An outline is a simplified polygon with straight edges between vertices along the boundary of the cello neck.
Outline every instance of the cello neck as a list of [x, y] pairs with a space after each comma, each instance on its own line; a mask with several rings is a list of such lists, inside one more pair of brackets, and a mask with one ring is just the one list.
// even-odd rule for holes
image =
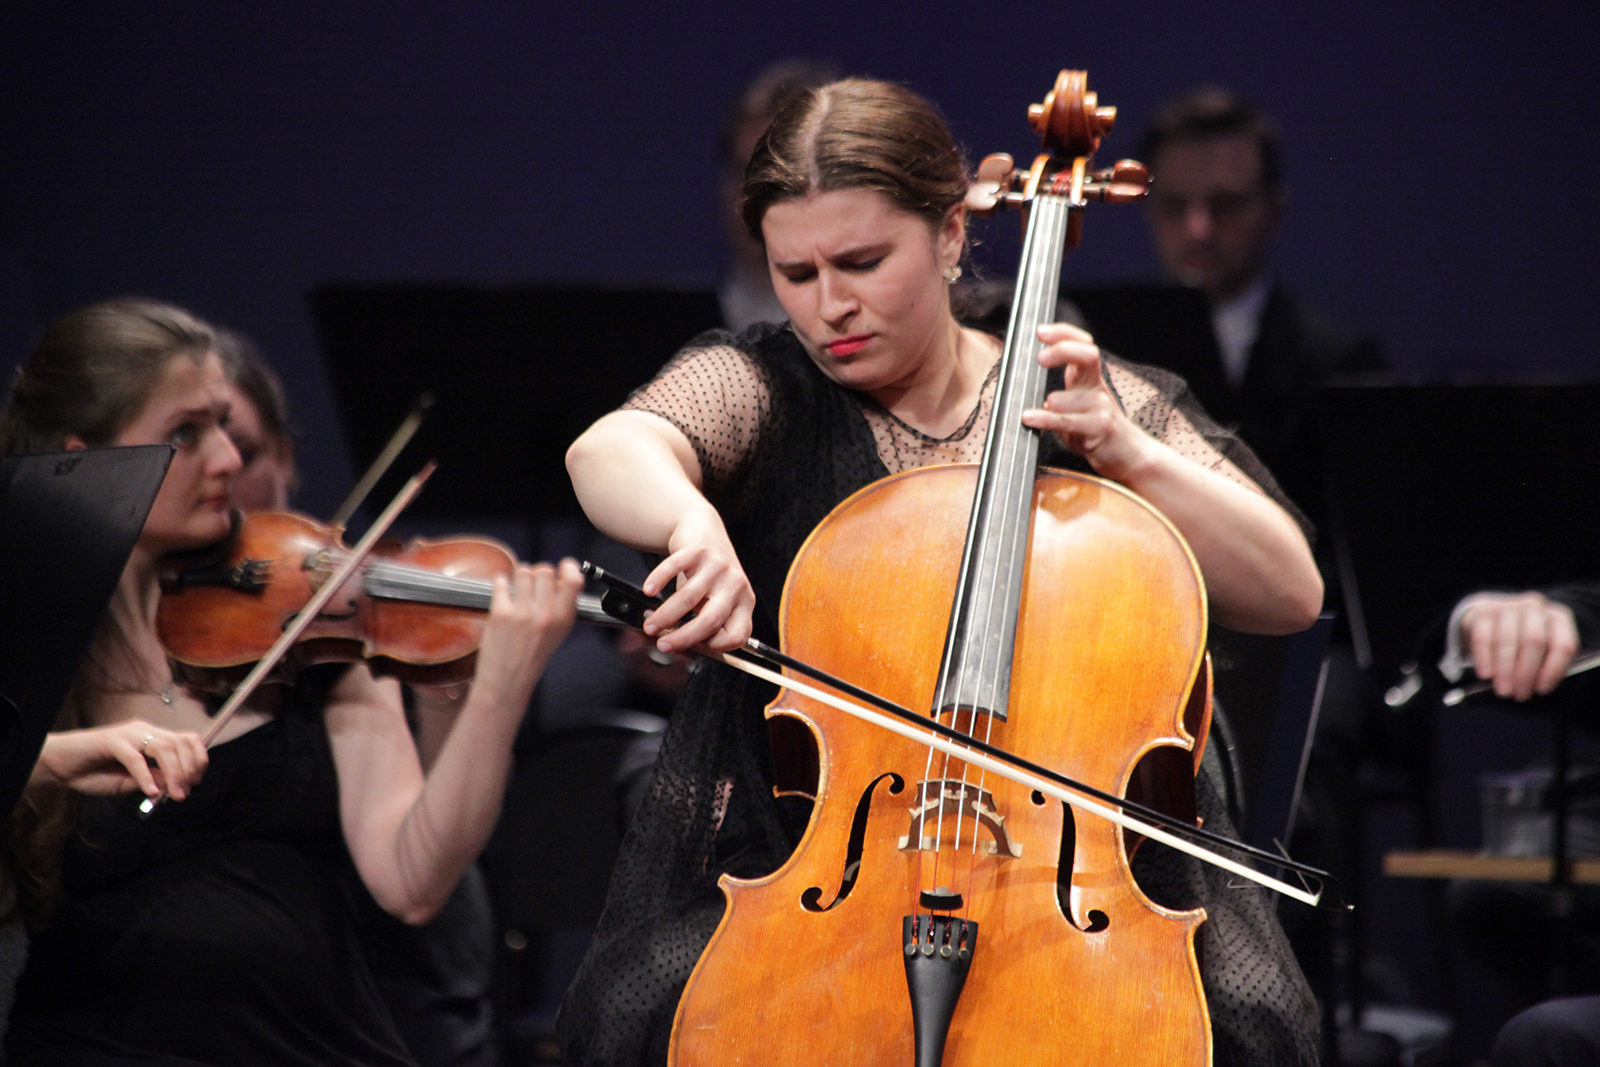
[[1041, 448], [1038, 432], [1022, 425], [1022, 412], [1041, 403], [1047, 374], [1036, 358], [1039, 327], [1056, 319], [1061, 260], [1070, 222], [1071, 201], [1058, 195], [1039, 195], [1031, 201], [1021, 266], [1012, 307], [996, 391], [953, 603], [936, 705], [941, 713], [956, 708], [977, 708], [1004, 721], [1009, 701], [1009, 676], [1020, 606], [1035, 477]]

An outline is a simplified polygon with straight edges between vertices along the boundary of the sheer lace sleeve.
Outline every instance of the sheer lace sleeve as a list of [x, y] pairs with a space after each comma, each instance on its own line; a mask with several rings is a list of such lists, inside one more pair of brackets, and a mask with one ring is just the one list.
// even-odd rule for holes
[[707, 495], [714, 498], [746, 472], [760, 442], [763, 428], [771, 414], [772, 394], [769, 379], [759, 363], [728, 334], [720, 331], [701, 336], [677, 353], [652, 380], [632, 393], [621, 408], [645, 411], [668, 420], [686, 436], [698, 457]]
[[1310, 522], [1281, 489], [1273, 475], [1240, 437], [1216, 423], [1198, 402], [1182, 377], [1161, 368], [1135, 363], [1108, 354], [1103, 357], [1107, 380], [1131, 421], [1181, 455], [1240, 484], [1259, 489], [1282, 506], [1310, 537], [1312, 531]]

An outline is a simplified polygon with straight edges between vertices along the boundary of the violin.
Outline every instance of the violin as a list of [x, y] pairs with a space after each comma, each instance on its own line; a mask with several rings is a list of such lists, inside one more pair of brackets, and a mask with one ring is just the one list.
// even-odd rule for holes
[[[438, 539], [380, 539], [302, 629], [278, 678], [315, 663], [364, 661], [375, 671], [414, 685], [453, 685], [472, 679], [496, 577], [511, 575], [517, 558], [505, 544], [485, 536], [467, 535]], [[351, 555], [338, 528], [296, 513], [267, 511], [237, 514], [233, 533], [209, 558], [163, 575], [156, 627], [161, 643], [186, 683], [211, 693], [226, 690], [261, 659]], [[579, 614], [589, 621], [622, 625], [599, 607], [597, 597], [580, 597]]]
[[[506, 546], [484, 536], [443, 539], [381, 540], [303, 630], [289, 659], [296, 668], [322, 662], [361, 661], [411, 684], [450, 684], [471, 679], [495, 576], [510, 575], [516, 559]], [[243, 513], [215, 561], [165, 575], [157, 615], [158, 637], [188, 684], [215, 692], [259, 660], [350, 554], [337, 529], [289, 511]]]
[[[409, 678], [416, 684], [450, 684], [471, 677], [493, 593], [493, 577], [475, 577], [473, 572], [510, 573], [516, 560], [505, 546], [486, 538], [456, 538], [449, 545], [419, 540], [398, 547], [391, 541], [373, 558], [393, 520], [416, 497], [436, 466], [430, 462], [404, 485], [353, 548], [344, 548], [337, 529], [294, 514], [263, 512], [236, 515], [234, 532], [208, 561], [167, 569], [157, 610], [157, 634], [177, 675], [202, 688], [228, 694], [201, 740], [208, 748], [261, 684], [282, 680], [295, 663], [357, 659]], [[593, 602], [580, 599], [579, 612], [617, 624]], [[139, 811], [148, 817], [166, 798], [146, 798]], [[400, 630], [407, 620], [421, 632], [405, 635]]]

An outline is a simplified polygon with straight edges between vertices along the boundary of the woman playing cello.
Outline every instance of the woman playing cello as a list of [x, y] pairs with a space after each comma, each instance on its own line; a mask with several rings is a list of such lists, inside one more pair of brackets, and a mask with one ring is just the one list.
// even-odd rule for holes
[[[737, 649], [753, 634], [771, 641], [786, 572], [808, 534], [842, 499], [886, 475], [934, 464], [975, 461], [982, 452], [1000, 352], [998, 339], [960, 325], [949, 296], [966, 246], [968, 166], [934, 107], [901, 87], [848, 79], [802, 95], [777, 115], [746, 169], [742, 219], [765, 251], [788, 322], [698, 337], [621, 408], [595, 422], [569, 449], [568, 465], [580, 503], [603, 533], [665, 557], [643, 584], [666, 599], [645, 624], [663, 651]], [[761, 708], [772, 692], [723, 667], [698, 669], [672, 720], [652, 786], [626, 841], [600, 929], [563, 1009], [560, 1029], [568, 1062], [579, 1064], [664, 1063], [678, 995], [724, 911], [718, 875], [765, 876], [790, 855], [806, 817], [775, 800]], [[1282, 634], [1309, 626], [1321, 606], [1322, 584], [1301, 528], [1270, 491], [1271, 479], [1242, 443], [1214, 427], [1170, 376], [1105, 356], [1079, 328], [1057, 324], [1041, 329], [1038, 359], [1056, 375], [1045, 403], [1023, 419], [1046, 435], [1046, 464], [1091, 472], [1129, 487], [1165, 513], [1191, 544], [1218, 620], [1240, 630]], [[1316, 1008], [1269, 908], [1254, 889], [1232, 889], [1176, 860], [1154, 875], [1181, 907], [1205, 906], [1201, 959], [1218, 1063], [1315, 1062]], [[1208, 828], [1225, 823], [1215, 788], [1202, 773], [1198, 805]]]
[[[230, 532], [228, 485], [241, 460], [228, 434], [229, 386], [211, 328], [176, 307], [121, 299], [81, 309], [52, 325], [20, 372], [0, 420], [0, 450], [10, 453], [169, 442], [175, 450], [166, 477], [9, 831], [9, 872], [19, 883], [34, 933], [7, 1035], [7, 1063], [412, 1064], [368, 970], [340, 882], [349, 864], [385, 910], [416, 924], [438, 911], [492, 829], [508, 774], [512, 739], [545, 663], [572, 624], [581, 577], [574, 564], [524, 566], [497, 582], [472, 688], [444, 745], [425, 774], [404, 718], [399, 685], [358, 663], [307, 668], [290, 687], [264, 687], [226, 724], [209, 754], [198, 742], [211, 721], [206, 701], [175, 678], [157, 637], [158, 565], [167, 554], [212, 544]], [[129, 792], [168, 796], [174, 801], [142, 819]]]

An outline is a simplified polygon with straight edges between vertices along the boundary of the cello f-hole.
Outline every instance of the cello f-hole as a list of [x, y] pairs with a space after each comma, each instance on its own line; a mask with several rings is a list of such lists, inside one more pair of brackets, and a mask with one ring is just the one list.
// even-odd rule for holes
[[851, 832], [847, 842], [838, 887], [830, 903], [821, 904], [823, 888], [816, 886], [808, 887], [801, 895], [801, 905], [807, 911], [817, 913], [831, 910], [846, 898], [854, 887], [860, 871], [860, 862], [864, 847], [868, 819], [871, 812], [872, 799], [880, 784], [888, 782], [887, 795], [894, 796], [904, 791], [904, 779], [892, 773], [887, 773], [872, 781], [860, 797], [853, 819]]
[[[1100, 933], [1110, 927], [1110, 916], [1101, 909], [1089, 909], [1080, 917], [1074, 898], [1073, 878], [1076, 843], [1076, 813], [1069, 806], [1061, 804], [1063, 815], [1057, 873], [1057, 903], [1063, 919], [1075, 929], [1085, 934]], [[1041, 803], [1047, 799], [1036, 791], [1033, 795]]]

